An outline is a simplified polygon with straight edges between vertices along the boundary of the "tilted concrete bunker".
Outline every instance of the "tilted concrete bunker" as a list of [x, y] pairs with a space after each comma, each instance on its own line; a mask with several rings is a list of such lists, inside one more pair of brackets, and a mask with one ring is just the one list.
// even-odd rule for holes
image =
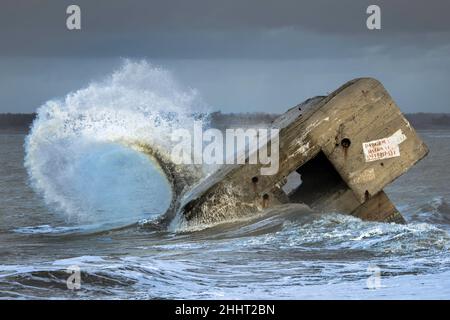
[[[196, 186], [183, 201], [178, 204], [176, 210], [181, 212], [186, 219], [206, 223], [229, 218], [230, 215], [242, 217], [279, 204], [294, 202], [305, 203], [315, 210], [332, 211], [350, 214], [369, 221], [404, 222], [403, 218], [384, 192], [383, 188], [404, 173], [427, 154], [428, 150], [380, 82], [370, 78], [363, 78], [350, 81], [326, 97], [315, 97], [289, 110], [273, 122], [272, 126], [280, 129], [279, 134], [280, 153], [279, 158], [279, 170], [275, 175], [260, 175], [261, 164], [226, 166]], [[296, 172], [300, 174], [302, 182], [296, 189], [286, 191], [286, 183]]]

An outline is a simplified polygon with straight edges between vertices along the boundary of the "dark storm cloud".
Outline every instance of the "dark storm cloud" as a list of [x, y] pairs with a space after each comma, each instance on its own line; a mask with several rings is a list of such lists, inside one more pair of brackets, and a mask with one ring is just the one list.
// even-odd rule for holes
[[[390, 53], [397, 52], [403, 48], [428, 49], [441, 46], [450, 41], [450, 2], [446, 0], [423, 1], [419, 0], [395, 0], [383, 1], [361, 0], [320, 0], [310, 1], [286, 0], [282, 1], [254, 0], [225, 1], [197, 0], [132, 1], [105, 0], [89, 1], [85, 0], [67, 1], [8, 0], [1, 3], [0, 20], [1, 55], [24, 56], [149, 56], [155, 58], [273, 58], [282, 59], [323, 56], [344, 56], [365, 54], [360, 50], [383, 42], [384, 46], [391, 47]], [[374, 2], [381, 6], [383, 30], [371, 33], [365, 26], [366, 7]], [[82, 31], [69, 31], [65, 29], [66, 7], [73, 3], [80, 5], [82, 12]]]
[[266, 28], [277, 28], [289, 26], [298, 26], [313, 30], [327, 32], [358, 32], [360, 24], [359, 18], [369, 4], [378, 4], [383, 10], [386, 26], [392, 31], [412, 32], [423, 31], [448, 31], [450, 27], [448, 16], [450, 4], [447, 0], [377, 0], [318, 0], [310, 1], [288, 0], [277, 1], [271, 0], [154, 0], [147, 1], [137, 0], [79, 0], [75, 1], [59, 0], [3, 0], [2, 5], [2, 25], [21, 27], [55, 28], [63, 18], [61, 14], [69, 4], [79, 4], [85, 11], [87, 24], [92, 31], [135, 31], [144, 28], [241, 28], [245, 27]]
[[[184, 84], [197, 88], [212, 108], [227, 111], [257, 111], [280, 112], [310, 96], [327, 93], [353, 77], [374, 76], [383, 82], [405, 112], [425, 111], [448, 112], [450, 71], [450, 0], [312, 0], [308, 1], [292, 0], [163, 0], [159, 1], [131, 0], [2, 0], [0, 4], [0, 111], [25, 112], [34, 110], [48, 99], [65, 95], [110, 72], [119, 65], [119, 57], [144, 58], [171, 70]], [[78, 4], [82, 11], [82, 31], [68, 31], [66, 27], [66, 7], [71, 4]], [[369, 31], [366, 27], [366, 9], [369, 4], [378, 4], [382, 11], [382, 31]]]

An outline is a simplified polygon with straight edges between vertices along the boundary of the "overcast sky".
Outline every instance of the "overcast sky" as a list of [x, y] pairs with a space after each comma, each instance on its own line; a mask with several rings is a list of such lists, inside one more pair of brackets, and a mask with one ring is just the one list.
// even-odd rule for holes
[[[186, 86], [196, 88], [213, 110], [247, 112], [257, 111], [281, 112], [311, 96], [326, 94], [352, 78], [370, 76], [380, 79], [404, 112], [450, 112], [450, 0], [390, 0], [386, 1], [362, 0], [283, 0], [279, 1], [255, 0], [165, 0], [161, 1], [75, 0], [2, 0], [0, 6], [0, 112], [31, 112], [49, 99], [62, 96], [110, 73], [119, 66], [121, 58], [142, 58], [171, 70], [176, 78]], [[78, 4], [82, 11], [82, 31], [70, 31], [66, 29], [66, 9], [69, 4]], [[371, 4], [380, 5], [382, 15], [382, 29], [373, 31], [366, 29], [366, 8]]]

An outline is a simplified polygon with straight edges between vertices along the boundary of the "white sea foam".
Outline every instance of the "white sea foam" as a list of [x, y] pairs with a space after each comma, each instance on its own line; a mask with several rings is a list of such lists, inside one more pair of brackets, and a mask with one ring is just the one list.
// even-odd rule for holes
[[171, 190], [168, 182], [157, 162], [132, 147], [136, 143], [148, 145], [162, 153], [167, 153], [171, 151], [170, 133], [182, 125], [189, 128], [194, 121], [193, 110], [207, 110], [195, 90], [182, 88], [168, 71], [152, 65], [145, 61], [136, 61], [125, 60], [122, 67], [101, 81], [93, 82], [84, 88], [70, 93], [63, 99], [50, 100], [38, 109], [38, 114], [25, 143], [26, 154], [25, 163], [32, 185], [56, 211], [63, 212], [70, 221], [80, 223], [104, 221], [110, 223], [127, 223], [143, 218], [150, 218], [163, 213], [171, 202]]

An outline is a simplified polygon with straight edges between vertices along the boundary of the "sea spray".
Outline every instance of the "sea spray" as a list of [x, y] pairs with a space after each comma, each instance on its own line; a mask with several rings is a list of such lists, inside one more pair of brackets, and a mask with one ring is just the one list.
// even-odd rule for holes
[[96, 223], [101, 222], [116, 223], [134, 222], [142, 217], [152, 219], [164, 212], [170, 204], [172, 196], [169, 183], [160, 167], [153, 157], [143, 154], [138, 146], [144, 145], [160, 154], [167, 154], [171, 149], [171, 132], [181, 126], [189, 128], [197, 117], [192, 110], [201, 111], [206, 114], [207, 109], [196, 90], [182, 88], [167, 70], [153, 66], [145, 61], [136, 61], [125, 60], [122, 67], [101, 81], [93, 82], [84, 88], [70, 93], [63, 99], [50, 100], [38, 109], [37, 117], [25, 142], [26, 155], [25, 164], [29, 174], [31, 184], [43, 197], [48, 205], [67, 217], [68, 221], [76, 223]]

